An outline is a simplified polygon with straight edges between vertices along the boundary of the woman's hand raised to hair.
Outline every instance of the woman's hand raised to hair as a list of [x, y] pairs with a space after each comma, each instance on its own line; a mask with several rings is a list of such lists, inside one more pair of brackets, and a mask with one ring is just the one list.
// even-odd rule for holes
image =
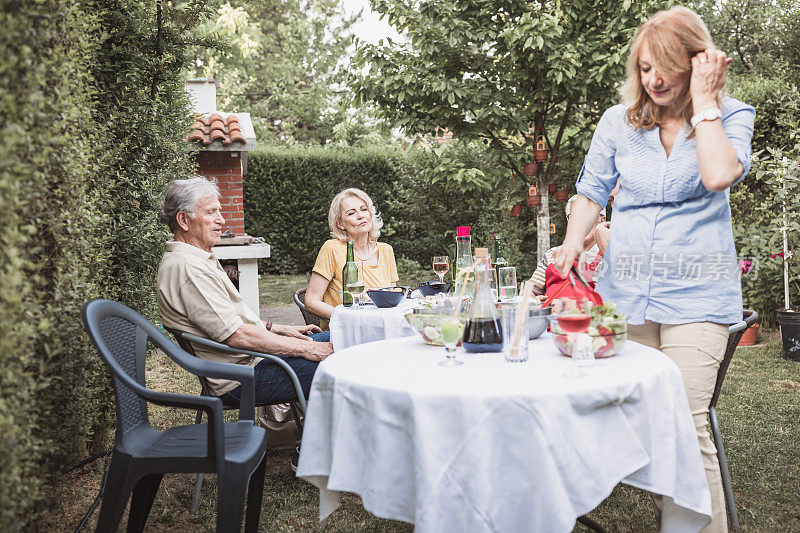
[[724, 88], [727, 77], [728, 68], [732, 58], [728, 58], [724, 52], [713, 48], [709, 48], [691, 58], [692, 70], [689, 89], [694, 108], [693, 113], [697, 113], [711, 107], [717, 107], [717, 95]]

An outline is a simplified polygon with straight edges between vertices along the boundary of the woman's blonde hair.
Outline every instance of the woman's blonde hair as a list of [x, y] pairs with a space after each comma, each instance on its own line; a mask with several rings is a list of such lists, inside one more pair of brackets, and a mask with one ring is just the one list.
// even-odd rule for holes
[[372, 215], [373, 226], [369, 234], [371, 240], [378, 240], [383, 223], [381, 216], [377, 211], [370, 197], [363, 191], [357, 188], [349, 188], [341, 191], [333, 198], [329, 211], [328, 217], [328, 221], [331, 232], [331, 236], [342, 241], [347, 241], [349, 238], [346, 232], [336, 225], [341, 219], [342, 212], [341, 205], [344, 199], [348, 197], [355, 197], [364, 201]]
[[[620, 91], [624, 101], [629, 107], [626, 113], [626, 118], [631, 127], [649, 129], [661, 123], [663, 119], [664, 109], [654, 103], [643, 87], [639, 64], [639, 57], [642, 45], [646, 43], [650, 51], [653, 63], [651, 67], [671, 76], [682, 74], [691, 69], [687, 64], [694, 55], [714, 46], [711, 36], [704, 22], [694, 11], [682, 6], [675, 6], [668, 10], [657, 12], [637, 30], [630, 51], [627, 63], [627, 78]], [[692, 115], [692, 103], [690, 94], [687, 88], [680, 105], [681, 113], [686, 123], [689, 123]], [[721, 95], [717, 95], [718, 105], [721, 101]]]

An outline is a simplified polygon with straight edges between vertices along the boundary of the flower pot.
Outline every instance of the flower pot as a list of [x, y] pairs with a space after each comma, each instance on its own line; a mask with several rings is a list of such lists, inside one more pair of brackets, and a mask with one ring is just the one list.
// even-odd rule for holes
[[541, 150], [536, 149], [538, 150], [534, 150], [534, 160], [538, 163], [544, 162], [547, 160], [548, 156], [549, 150], [545, 149]]
[[532, 163], [528, 163], [523, 166], [523, 174], [526, 176], [534, 176], [537, 174], [538, 170], [538, 166], [536, 162], [530, 162]]
[[739, 341], [738, 346], [752, 346], [756, 344], [758, 334], [760, 325], [756, 323], [754, 324], [745, 331]]
[[523, 205], [522, 203], [518, 203], [510, 208], [508, 212], [510, 217], [516, 217], [520, 216], [522, 211]]
[[528, 206], [533, 207], [537, 207], [541, 205], [541, 195], [535, 194], [537, 195], [530, 195], [526, 196], [526, 199]]
[[548, 190], [551, 195], [557, 191], [557, 184], [555, 183], [550, 183], [548, 186]]
[[559, 190], [555, 192], [555, 199], [560, 202], [566, 202], [568, 198], [568, 192], [565, 190]]
[[793, 307], [788, 309], [782, 308], [778, 309], [776, 318], [780, 328], [784, 357], [796, 361], [800, 361], [800, 307]]

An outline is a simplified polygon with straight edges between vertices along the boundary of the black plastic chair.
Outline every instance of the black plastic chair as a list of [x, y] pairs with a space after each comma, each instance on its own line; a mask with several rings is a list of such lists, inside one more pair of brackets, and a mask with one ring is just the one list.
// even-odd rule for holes
[[[94, 300], [84, 306], [82, 315], [85, 328], [95, 347], [111, 370], [116, 399], [117, 424], [115, 442], [97, 526], [97, 532], [116, 531], [129, 498], [133, 493], [127, 531], [142, 531], [164, 473], [216, 472], [218, 476], [217, 531], [238, 531], [241, 525], [245, 496], [247, 492], [246, 531], [257, 531], [264, 483], [266, 436], [264, 429], [253, 426], [254, 404], [254, 375], [252, 367], [204, 361], [187, 354], [139, 314], [119, 303], [107, 300]], [[148, 341], [158, 348], [192, 374], [236, 380], [242, 384], [239, 422], [224, 423], [221, 399], [151, 391], [145, 387], [145, 354]], [[175, 427], [159, 432], [149, 424], [147, 402], [164, 406], [203, 410], [209, 416], [209, 423]]]
[[709, 406], [709, 417], [712, 433], [717, 450], [717, 455], [720, 467], [727, 508], [733, 529], [739, 529], [738, 515], [735, 504], [730, 475], [716, 411], [716, 406], [727, 371], [737, 346], [745, 330], [755, 323], [758, 319], [758, 313], [752, 310], [743, 310], [743, 321], [729, 326], [729, 337], [725, 353], [719, 367], [714, 391]]
[[[306, 408], [305, 400], [301, 386], [294, 370], [283, 360], [272, 355], [239, 349], [235, 349], [223, 344], [186, 332], [172, 328], [166, 328], [175, 338], [181, 347], [188, 353], [196, 357], [195, 349], [189, 341], [210, 347], [218, 351], [236, 354], [246, 354], [271, 360], [286, 371], [293, 383], [298, 398], [296, 402], [291, 402], [290, 406], [298, 432], [302, 435], [302, 418], [297, 410], [298, 404], [304, 416]], [[204, 475], [200, 472], [196, 481], [190, 510], [194, 512], [198, 505]], [[201, 386], [201, 396], [214, 397], [211, 393], [207, 380], [202, 376], [198, 376]], [[195, 423], [201, 423], [203, 411], [198, 409]], [[224, 405], [223, 410], [235, 409], [237, 407]]]
[[307, 310], [304, 300], [307, 287], [296, 290], [293, 296], [294, 301], [300, 309], [303, 318], [306, 325], [313, 325], [320, 326], [322, 318], [314, 314]]

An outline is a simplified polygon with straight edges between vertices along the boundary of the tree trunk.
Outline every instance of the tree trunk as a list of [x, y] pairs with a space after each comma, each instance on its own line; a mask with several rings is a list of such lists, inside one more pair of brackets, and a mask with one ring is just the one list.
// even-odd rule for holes
[[541, 197], [541, 204], [537, 210], [537, 262], [542, 260], [546, 251], [550, 249], [550, 224], [549, 201], [549, 193], [547, 180], [543, 177], [543, 173], [540, 170], [538, 178], [538, 190]]

